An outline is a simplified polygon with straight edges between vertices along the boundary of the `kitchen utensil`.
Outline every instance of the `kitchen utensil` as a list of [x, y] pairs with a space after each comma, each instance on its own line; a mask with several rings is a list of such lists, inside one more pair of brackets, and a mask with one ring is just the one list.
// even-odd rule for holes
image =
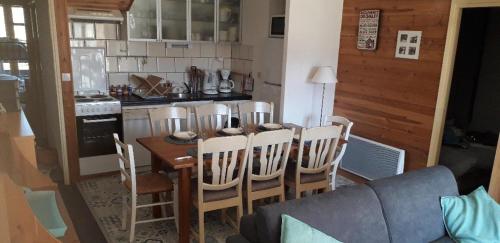
[[219, 32], [219, 40], [222, 41], [227, 41], [228, 39], [228, 31], [222, 30], [220, 31]]
[[230, 20], [232, 11], [231, 8], [227, 7], [223, 7], [221, 8], [220, 9], [220, 20], [223, 22], [228, 22]]
[[231, 71], [226, 69], [224, 69], [220, 71], [222, 79], [223, 79], [219, 84], [219, 92], [224, 93], [230, 93], [234, 87], [234, 81], [230, 80], [229, 79], [229, 78]]
[[216, 72], [210, 72], [206, 70], [204, 76], [203, 87], [203, 91], [201, 91], [205, 94], [208, 94], [213, 95], [218, 93], [217, 89], [218, 83], [218, 76]]

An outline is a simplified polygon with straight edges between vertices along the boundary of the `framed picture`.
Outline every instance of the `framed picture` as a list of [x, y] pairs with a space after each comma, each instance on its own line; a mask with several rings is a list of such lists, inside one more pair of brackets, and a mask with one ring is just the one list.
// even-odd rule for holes
[[399, 58], [414, 59], [416, 60], [419, 59], [419, 52], [422, 35], [422, 31], [398, 31], [397, 42], [396, 48], [395, 57]]
[[380, 10], [364, 10], [360, 12], [359, 23], [358, 34], [357, 49], [362, 50], [372, 50], [370, 51], [376, 50], [377, 46], [378, 31], [380, 15]]

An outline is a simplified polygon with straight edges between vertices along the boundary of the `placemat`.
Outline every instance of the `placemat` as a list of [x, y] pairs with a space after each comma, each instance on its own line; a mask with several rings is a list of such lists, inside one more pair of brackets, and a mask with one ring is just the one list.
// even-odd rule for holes
[[180, 145], [197, 144], [197, 141], [198, 137], [196, 137], [191, 140], [184, 140], [178, 139], [174, 137], [171, 135], [167, 136], [164, 138], [165, 142], [172, 144]]

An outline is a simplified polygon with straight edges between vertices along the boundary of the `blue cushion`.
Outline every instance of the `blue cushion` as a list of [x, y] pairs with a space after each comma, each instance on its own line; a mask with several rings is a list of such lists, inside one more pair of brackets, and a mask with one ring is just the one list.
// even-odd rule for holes
[[451, 238], [455, 241], [461, 243], [478, 243], [483, 242], [500, 243], [500, 205], [490, 197], [482, 186], [468, 195], [460, 196], [446, 196], [441, 198], [441, 205], [446, 228]]
[[341, 242], [327, 235], [320, 231], [315, 229], [308, 225], [290, 216], [283, 214], [282, 216], [281, 243], [301, 243], [305, 242], [324, 243], [341, 243]]

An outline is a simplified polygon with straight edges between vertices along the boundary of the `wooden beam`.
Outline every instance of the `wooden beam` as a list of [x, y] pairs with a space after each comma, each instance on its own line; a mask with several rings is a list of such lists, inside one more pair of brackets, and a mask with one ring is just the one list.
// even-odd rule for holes
[[[78, 181], [80, 177], [79, 165], [77, 132], [75, 110], [75, 106], [73, 86], [73, 80], [63, 81], [62, 82], [63, 109], [65, 122], [66, 142], [68, 163], [70, 179], [71, 183]], [[60, 75], [64, 73], [72, 74], [71, 54], [68, 21], [68, 7], [67, 0], [55, 0], [55, 5], [57, 41], [59, 47], [58, 51], [59, 55]]]

